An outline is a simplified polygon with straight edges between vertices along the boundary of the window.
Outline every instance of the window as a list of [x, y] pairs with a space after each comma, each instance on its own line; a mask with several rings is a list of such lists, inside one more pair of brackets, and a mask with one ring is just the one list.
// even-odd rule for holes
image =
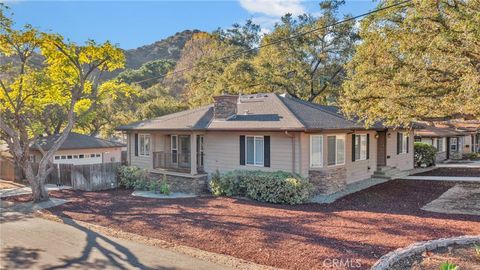
[[62, 155], [61, 158], [62, 159], [66, 159], [66, 156]]
[[450, 148], [452, 152], [456, 152], [458, 150], [457, 143], [458, 145], [458, 141], [457, 138], [451, 138], [450, 141]]
[[90, 157], [93, 158], [95, 157], [95, 154], [90, 154]]
[[264, 137], [262, 136], [246, 136], [246, 154], [247, 158], [246, 163], [247, 165], [262, 166], [264, 165]]
[[368, 144], [367, 135], [365, 134], [361, 135], [355, 135], [354, 138], [355, 138], [354, 143], [354, 152], [355, 156], [354, 160], [366, 160], [367, 158], [367, 152]]
[[85, 155], [84, 154], [80, 154], [79, 157], [80, 159], [84, 159]]
[[323, 136], [321, 135], [310, 135], [310, 167], [322, 167], [323, 165]]
[[409, 134], [405, 132], [398, 132], [397, 137], [398, 141], [397, 142], [397, 150], [398, 154], [403, 153], [408, 153], [409, 138]]
[[333, 136], [328, 136], [327, 139], [327, 144], [328, 150], [327, 148], [328, 156], [328, 165], [341, 165], [345, 163], [345, 136], [343, 135], [337, 135]]
[[177, 137], [176, 135], [172, 135], [171, 138], [171, 149], [172, 159], [172, 163], [177, 163], [178, 155], [177, 156], [178, 151], [177, 144]]
[[60, 156], [55, 156], [54, 158], [55, 160], [59, 160], [60, 158]]
[[74, 159], [78, 159], [78, 155], [74, 155], [73, 157]]
[[69, 155], [68, 154], [67, 159], [72, 159], [72, 157], [73, 156]]
[[444, 142], [443, 138], [437, 138], [436, 141], [437, 148], [438, 152], [443, 152], [444, 146], [444, 144], [443, 146]]
[[150, 135], [148, 134], [139, 134], [139, 156], [149, 156], [150, 154]]
[[98, 153], [94, 156], [98, 157], [101, 157], [101, 154]]

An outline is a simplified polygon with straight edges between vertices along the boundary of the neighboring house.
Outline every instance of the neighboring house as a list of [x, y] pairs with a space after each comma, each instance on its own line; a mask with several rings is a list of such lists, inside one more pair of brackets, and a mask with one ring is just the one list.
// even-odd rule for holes
[[205, 190], [207, 177], [216, 171], [223, 173], [235, 170], [252, 170], [275, 171], [280, 170], [297, 173], [307, 178], [314, 184], [317, 193], [331, 193], [342, 189], [348, 184], [370, 178], [376, 172], [384, 178], [401, 170], [413, 169], [413, 130], [395, 130], [378, 125], [366, 130], [362, 124], [348, 120], [338, 112], [338, 108], [310, 103], [288, 96], [273, 94], [256, 94], [243, 96], [229, 95], [216, 96], [212, 105], [172, 114], [119, 127], [128, 136], [127, 159], [129, 164], [150, 170], [155, 175], [166, 174], [174, 188], [182, 191], [201, 192]]
[[415, 131], [415, 141], [423, 142], [434, 146], [438, 151], [436, 159], [437, 162], [441, 162], [450, 159], [458, 159], [462, 158], [463, 154], [474, 152], [480, 153], [480, 122], [474, 121], [457, 120], [455, 121], [448, 121], [429, 123], [415, 123], [418, 127]]
[[[96, 164], [116, 162], [121, 162], [121, 154], [124, 144], [77, 133], [71, 132], [63, 144], [55, 154], [52, 160], [54, 164], [71, 164], [75, 165]], [[41, 138], [36, 143], [31, 146], [30, 157], [32, 162], [39, 162], [42, 156], [40, 148], [46, 151], [50, 149], [59, 135], [54, 135]]]

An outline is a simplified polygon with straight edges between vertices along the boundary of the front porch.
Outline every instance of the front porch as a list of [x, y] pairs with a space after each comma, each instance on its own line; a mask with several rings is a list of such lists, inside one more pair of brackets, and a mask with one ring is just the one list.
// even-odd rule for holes
[[152, 156], [153, 168], [154, 170], [171, 172], [186, 173], [191, 175], [195, 175], [204, 173], [204, 138], [202, 134], [190, 133], [192, 134], [153, 134], [153, 147]]

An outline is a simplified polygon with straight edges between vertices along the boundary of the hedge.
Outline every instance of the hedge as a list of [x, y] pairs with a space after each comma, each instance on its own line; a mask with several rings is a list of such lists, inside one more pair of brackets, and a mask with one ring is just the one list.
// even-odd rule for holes
[[217, 172], [213, 175], [209, 183], [212, 194], [216, 196], [245, 196], [254, 200], [265, 202], [283, 204], [299, 204], [307, 202], [309, 200], [313, 190], [312, 186], [307, 180], [296, 174], [281, 171], [271, 172], [257, 171], [238, 170], [221, 175]]

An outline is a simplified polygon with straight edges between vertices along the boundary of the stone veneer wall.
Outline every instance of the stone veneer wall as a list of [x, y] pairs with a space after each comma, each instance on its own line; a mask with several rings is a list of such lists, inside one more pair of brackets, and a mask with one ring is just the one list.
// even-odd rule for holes
[[347, 172], [345, 166], [339, 166], [335, 167], [328, 167], [321, 170], [309, 170], [309, 180], [313, 185], [315, 189], [315, 194], [329, 194], [334, 193], [341, 190], [345, 188], [347, 184]]
[[446, 160], [446, 152], [444, 151], [445, 152], [441, 152], [437, 153], [435, 160], [436, 163], [440, 163]]
[[[204, 194], [208, 192], [208, 186], [207, 188], [208, 179], [207, 175], [193, 176], [186, 176], [167, 174], [167, 182], [170, 188], [170, 192], [177, 192], [197, 194]], [[160, 173], [151, 173], [151, 177], [155, 179], [162, 180], [164, 175]]]

